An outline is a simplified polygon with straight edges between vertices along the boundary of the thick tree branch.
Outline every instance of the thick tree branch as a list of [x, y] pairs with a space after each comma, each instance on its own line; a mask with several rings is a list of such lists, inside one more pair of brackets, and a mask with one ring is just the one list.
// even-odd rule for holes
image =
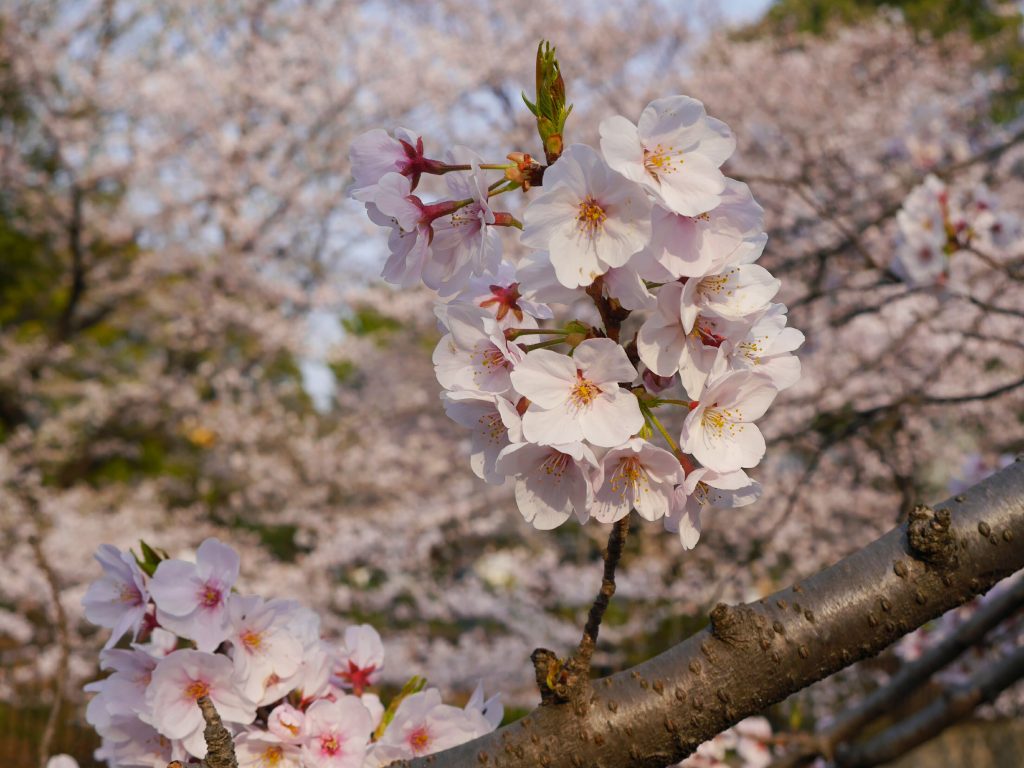
[[834, 746], [847, 741], [858, 733], [868, 724], [903, 701], [915, 690], [973, 646], [982, 641], [985, 636], [1005, 619], [1017, 613], [1024, 604], [1024, 580], [1020, 580], [1009, 589], [978, 609], [969, 619], [914, 661], [904, 666], [883, 686], [874, 691], [855, 707], [840, 713], [826, 733]]
[[545, 704], [518, 722], [472, 742], [426, 758], [399, 763], [410, 767], [500, 767], [666, 766], [691, 753], [702, 742], [773, 703], [861, 659], [877, 654], [899, 637], [991, 587], [997, 581], [1024, 567], [1024, 463], [1017, 462], [964, 494], [941, 504], [935, 513], [921, 508], [911, 519], [845, 559], [805, 581], [752, 604], [714, 608], [711, 626], [662, 654], [634, 668], [594, 682], [575, 704]]
[[970, 714], [979, 705], [994, 700], [1001, 692], [1024, 676], [1024, 647], [1015, 650], [1005, 657], [981, 670], [965, 683], [951, 686], [920, 711], [862, 744], [858, 744], [838, 749], [835, 764], [840, 768], [869, 768], [889, 762], [936, 736], [944, 730]]
[[778, 759], [772, 764], [772, 768], [786, 768], [808, 764], [821, 753], [831, 759], [840, 745], [856, 737], [868, 725], [897, 706], [939, 671], [984, 639], [987, 634], [1005, 620], [1020, 611], [1024, 603], [1024, 580], [1019, 580], [1007, 590], [980, 607], [971, 617], [914, 661], [905, 665], [884, 685], [875, 690], [854, 706], [839, 713], [830, 726], [798, 746], [793, 752]]

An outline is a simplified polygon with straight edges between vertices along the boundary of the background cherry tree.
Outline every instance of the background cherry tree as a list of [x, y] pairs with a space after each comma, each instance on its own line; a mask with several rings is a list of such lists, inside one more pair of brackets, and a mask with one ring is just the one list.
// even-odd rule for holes
[[[11, 3], [0, 21], [4, 107], [0, 161], [4, 281], [0, 286], [0, 472], [3, 478], [3, 694], [15, 703], [40, 693], [78, 701], [80, 682], [94, 678], [100, 637], [82, 621], [80, 600], [95, 574], [90, 555], [101, 541], [128, 547], [140, 537], [180, 554], [216, 534], [240, 549], [247, 588], [266, 596], [302, 596], [334, 633], [366, 620], [383, 628], [395, 686], [416, 671], [448, 691], [469, 693], [478, 678], [525, 706], [535, 697], [528, 657], [533, 647], [570, 648], [599, 583], [600, 530], [570, 525], [541, 537], [522, 524], [509, 491], [486, 486], [467, 471], [465, 433], [443, 416], [429, 357], [438, 333], [429, 296], [368, 284], [385, 256], [347, 192], [349, 142], [370, 126], [406, 124], [436, 149], [464, 142], [486, 154], [514, 148], [540, 155], [532, 119], [517, 95], [532, 82], [532, 51], [540, 36], [558, 41], [574, 111], [567, 128], [571, 140], [598, 144], [597, 125], [606, 114], [635, 115], [657, 95], [689, 93], [735, 129], [739, 145], [726, 170], [749, 184], [766, 213], [770, 241], [761, 263], [781, 278], [792, 325], [805, 331], [802, 381], [778, 399], [763, 425], [770, 451], [757, 476], [765, 495], [755, 508], [706, 517], [700, 546], [683, 553], [674, 537], [635, 532], [595, 658], [600, 671], [645, 658], [701, 626], [714, 602], [758, 598], [867, 543], [917, 503], [941, 498], [950, 482], [970, 483], [1020, 449], [1021, 372], [1020, 124], [1003, 104], [1013, 76], [993, 66], [984, 45], [955, 34], [931, 41], [895, 17], [874, 18], [819, 39], [794, 32], [743, 39], [702, 27], [697, 46], [685, 15], [652, 2], [626, 11], [490, 3], [250, 5], [98, 3]], [[920, 259], [914, 206], [955, 231], [931, 242], [934, 269], [924, 281], [908, 276], [908, 259]], [[827, 683], [802, 694], [801, 712], [824, 717], [851, 688]], [[325, 376], [323, 362], [337, 386], [314, 405], [301, 373]]]

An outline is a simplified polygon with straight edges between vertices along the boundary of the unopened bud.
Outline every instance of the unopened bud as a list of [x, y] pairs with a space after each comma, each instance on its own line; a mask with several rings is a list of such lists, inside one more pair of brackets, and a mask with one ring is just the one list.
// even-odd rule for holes
[[585, 333], [575, 332], [568, 334], [565, 338], [565, 343], [574, 348], [587, 339], [588, 335]]

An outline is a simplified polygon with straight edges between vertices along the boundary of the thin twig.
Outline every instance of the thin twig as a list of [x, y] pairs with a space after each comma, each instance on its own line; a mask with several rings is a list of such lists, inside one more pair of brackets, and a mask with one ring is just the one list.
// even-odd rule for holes
[[41, 544], [43, 522], [39, 516], [38, 503], [34, 497], [26, 493], [23, 498], [29, 506], [36, 523], [37, 531], [29, 541], [37, 563], [44, 575], [50, 594], [51, 601], [54, 609], [55, 623], [60, 651], [57, 669], [54, 677], [53, 698], [38, 750], [40, 768], [45, 768], [48, 761], [66, 691], [70, 654], [70, 641], [67, 618], [60, 597], [60, 590], [56, 574], [47, 560]]
[[578, 650], [578, 658], [589, 667], [596, 645], [603, 616], [616, 589], [615, 579], [616, 569], [622, 554], [629, 530], [629, 515], [613, 524], [606, 548], [603, 553], [604, 569], [601, 587], [590, 609]]

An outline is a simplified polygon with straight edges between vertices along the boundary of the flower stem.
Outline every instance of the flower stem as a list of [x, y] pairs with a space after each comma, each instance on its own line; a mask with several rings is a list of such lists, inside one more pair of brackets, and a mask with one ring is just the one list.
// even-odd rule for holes
[[670, 404], [685, 407], [692, 410], [693, 406], [692, 402], [675, 399], [665, 398], [659, 398], [654, 401], [653, 405], [655, 406], [663, 404]]
[[506, 338], [511, 340], [526, 335], [567, 335], [571, 331], [560, 329], [537, 329], [514, 328], [506, 330]]
[[670, 447], [674, 453], [678, 453], [679, 449], [678, 445], [651, 410], [649, 406], [641, 401], [640, 406], [643, 413], [648, 422], [656, 428]]
[[565, 343], [565, 338], [558, 338], [532, 344], [525, 346], [525, 350], [528, 351], [547, 348], [559, 345]]

